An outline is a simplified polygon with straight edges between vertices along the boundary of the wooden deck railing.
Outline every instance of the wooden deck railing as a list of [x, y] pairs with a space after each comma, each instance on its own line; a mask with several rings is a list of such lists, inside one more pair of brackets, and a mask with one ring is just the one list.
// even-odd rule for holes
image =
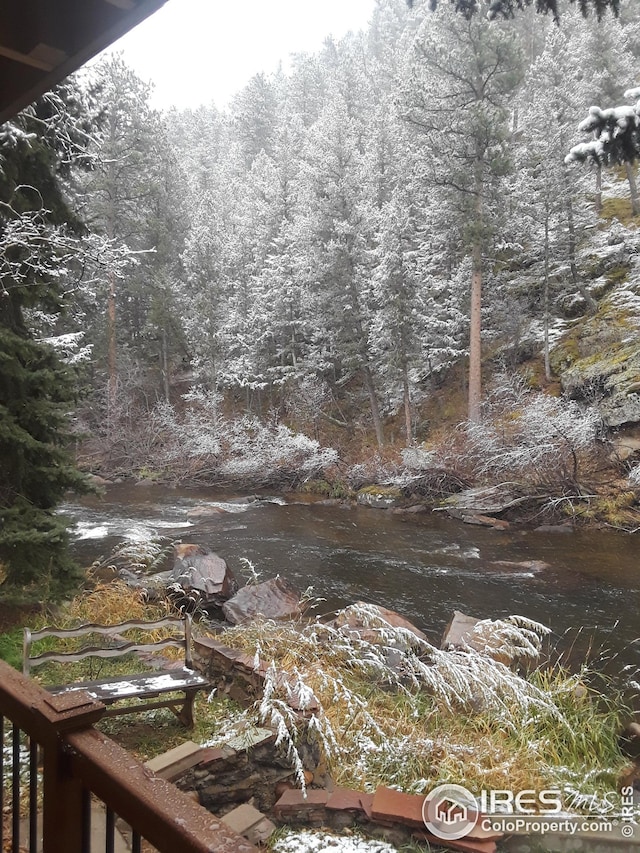
[[[0, 788], [0, 815], [10, 817], [0, 825], [0, 850], [52, 853], [98, 853], [91, 845], [91, 802], [96, 798], [106, 806], [106, 831], [98, 849], [107, 853], [114, 850], [115, 820], [118, 816], [131, 828], [129, 845], [133, 853], [140, 853], [143, 838], [160, 853], [255, 853], [256, 848], [172, 785], [151, 773], [133, 756], [93, 727], [106, 709], [87, 694], [50, 695], [36, 683], [0, 660], [0, 765], [2, 781]], [[27, 826], [26, 837], [21, 839], [21, 826]]]

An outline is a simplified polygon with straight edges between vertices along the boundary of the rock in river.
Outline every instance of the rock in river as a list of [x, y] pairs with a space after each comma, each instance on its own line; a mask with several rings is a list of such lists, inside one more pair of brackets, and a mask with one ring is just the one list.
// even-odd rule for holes
[[257, 616], [278, 620], [298, 618], [302, 614], [302, 610], [299, 593], [280, 576], [261, 583], [247, 586], [240, 589], [237, 594], [222, 606], [223, 613], [228, 620], [234, 624], [239, 624]]
[[204, 607], [212, 605], [221, 606], [225, 601], [233, 596], [237, 588], [235, 579], [224, 559], [212, 552], [208, 552], [196, 545], [181, 544], [176, 547], [176, 557], [170, 577], [170, 583], [178, 583], [188, 595], [197, 594], [200, 604]]
[[192, 508], [187, 512], [187, 521], [198, 521], [202, 519], [210, 518], [218, 515], [225, 514], [227, 511], [220, 507], [215, 505], [205, 504], [203, 505], [199, 505]]
[[371, 643], [379, 643], [383, 637], [385, 627], [400, 628], [407, 632], [404, 637], [406, 647], [412, 646], [412, 642], [408, 634], [412, 634], [419, 640], [425, 641], [427, 639], [425, 634], [408, 620], [396, 612], [379, 605], [359, 601], [337, 613], [334, 623], [335, 627], [340, 629], [345, 634], [357, 634], [361, 639]]

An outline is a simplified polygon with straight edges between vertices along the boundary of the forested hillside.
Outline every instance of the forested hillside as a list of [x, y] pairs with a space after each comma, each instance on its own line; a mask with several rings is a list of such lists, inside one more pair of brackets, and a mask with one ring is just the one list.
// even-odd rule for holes
[[[84, 395], [77, 412], [77, 431], [94, 438], [83, 443], [83, 463], [106, 474], [138, 472], [203, 482], [298, 482], [340, 461], [380, 474], [397, 464], [425, 466], [434, 454], [468, 482], [500, 465], [491, 477], [512, 479], [541, 464], [533, 452], [543, 436], [570, 453], [558, 488], [580, 492], [577, 455], [640, 419], [639, 275], [635, 168], [564, 163], [571, 147], [590, 138], [577, 128], [592, 107], [625, 104], [624, 92], [640, 83], [640, 15], [632, 3], [599, 21], [567, 9], [559, 25], [529, 9], [506, 21], [459, 15], [447, 4], [432, 13], [425, 2], [379, 0], [369, 29], [338, 42], [328, 39], [320, 54], [294, 56], [290, 70], [254, 77], [225, 112], [211, 107], [159, 114], [150, 108], [150, 90], [118, 57], [105, 60], [79, 81], [93, 107], [89, 170], [74, 173], [68, 188], [90, 230], [106, 239], [109, 251], [88, 264], [80, 285], [73, 286], [66, 317], [34, 313], [31, 320], [41, 336], [83, 332], [64, 342], [69, 359], [81, 352]], [[456, 424], [469, 422], [463, 449]]]

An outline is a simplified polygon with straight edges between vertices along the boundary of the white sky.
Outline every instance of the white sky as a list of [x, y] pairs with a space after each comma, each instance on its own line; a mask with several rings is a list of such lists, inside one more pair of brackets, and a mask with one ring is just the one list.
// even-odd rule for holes
[[175, 105], [182, 108], [213, 102], [220, 108], [225, 107], [231, 98], [255, 73], [275, 71], [281, 61], [286, 69], [289, 56], [293, 53], [318, 51], [328, 34], [340, 39], [348, 31], [366, 27], [375, 6], [375, 0], [168, 0], [161, 9], [117, 42], [110, 50], [123, 50], [126, 63], [145, 81], [151, 80], [156, 85], [152, 105], [162, 109]]

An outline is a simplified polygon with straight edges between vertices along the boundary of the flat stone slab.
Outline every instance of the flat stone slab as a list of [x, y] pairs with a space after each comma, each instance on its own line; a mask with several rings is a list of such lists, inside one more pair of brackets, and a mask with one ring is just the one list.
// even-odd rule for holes
[[372, 820], [393, 823], [400, 823], [404, 825], [421, 829], [425, 828], [422, 809], [425, 798], [419, 795], [408, 794], [382, 786], [375, 791], [372, 807]]
[[176, 779], [190, 768], [200, 763], [203, 751], [202, 747], [191, 741], [187, 741], [174, 748], [146, 762], [144, 766], [170, 782]]
[[373, 799], [373, 795], [367, 794], [356, 790], [344, 788], [336, 788], [329, 795], [326, 805], [327, 809], [335, 811], [357, 811], [370, 816], [371, 812], [371, 806]]
[[276, 830], [275, 824], [253, 806], [247, 803], [241, 805], [225, 815], [221, 819], [224, 823], [237, 833], [253, 843], [264, 844]]
[[245, 751], [256, 747], [271, 741], [275, 740], [275, 732], [269, 729], [259, 728], [252, 729], [248, 729], [226, 743], [226, 747], [237, 752]]
[[507, 520], [497, 519], [490, 516], [480, 514], [468, 515], [462, 514], [462, 521], [467, 524], [488, 527], [498, 530], [506, 530], [510, 528], [511, 524]]
[[299, 820], [303, 822], [308, 815], [319, 809], [324, 810], [328, 800], [328, 792], [323, 789], [308, 789], [304, 793], [298, 789], [289, 789], [283, 793], [274, 806], [274, 814], [277, 818], [286, 820], [288, 818], [295, 821]]

